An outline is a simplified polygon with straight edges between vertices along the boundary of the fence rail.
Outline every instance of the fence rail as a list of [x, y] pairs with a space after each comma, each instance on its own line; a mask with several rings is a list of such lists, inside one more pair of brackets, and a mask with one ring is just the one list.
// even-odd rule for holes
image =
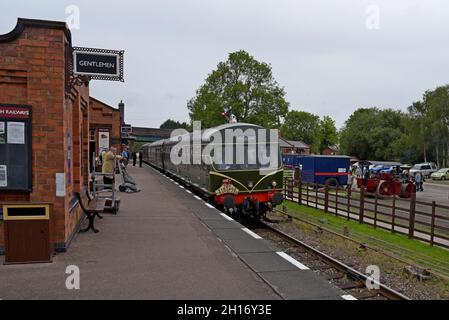
[[381, 196], [377, 194], [367, 193], [363, 187], [359, 190], [340, 186], [337, 187], [312, 183], [305, 183], [287, 176], [284, 180], [284, 198], [293, 202], [315, 208], [348, 219], [371, 225], [375, 227], [406, 235], [410, 238], [418, 239], [433, 245], [449, 248], [449, 206], [438, 204], [434, 201], [427, 202], [416, 199], [416, 194], [412, 194], [411, 199], [406, 199], [395, 196]]

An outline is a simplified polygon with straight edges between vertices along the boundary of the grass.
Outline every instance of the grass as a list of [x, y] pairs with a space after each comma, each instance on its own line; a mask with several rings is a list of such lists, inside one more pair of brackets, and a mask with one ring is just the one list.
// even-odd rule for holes
[[326, 220], [325, 227], [341, 234], [346, 226], [349, 230], [349, 235], [353, 239], [395, 254], [405, 259], [413, 262], [424, 267], [428, 267], [449, 276], [449, 251], [439, 247], [434, 247], [415, 239], [409, 239], [407, 236], [383, 230], [367, 224], [360, 224], [354, 221], [348, 220], [343, 217], [339, 217], [321, 210], [301, 205], [286, 200], [285, 204], [288, 210], [289, 214], [319, 224]]
[[[393, 205], [393, 198], [378, 198], [378, 218], [385, 220], [385, 223], [391, 223], [392, 219], [391, 214], [392, 210], [383, 206], [384, 205]], [[406, 199], [396, 198], [396, 217], [400, 214], [408, 213], [410, 209], [410, 200]], [[366, 205], [370, 205], [372, 208], [365, 206], [365, 216], [368, 218], [374, 219], [374, 210], [373, 210], [375, 199], [374, 197], [366, 196]], [[338, 194], [339, 203], [338, 206], [340, 213], [347, 211], [347, 206], [345, 202], [348, 194], [344, 190], [340, 190]], [[417, 219], [415, 226], [417, 231], [430, 234], [431, 230], [430, 226], [421, 223]], [[416, 204], [416, 210], [426, 213], [430, 215], [432, 210], [431, 206]], [[336, 196], [335, 189], [329, 189], [329, 205], [335, 207]], [[316, 190], [308, 190], [309, 203], [313, 208], [316, 197]], [[395, 223], [396, 226], [408, 228], [408, 222], [397, 217]], [[351, 195], [351, 210], [354, 206], [355, 201], [359, 200], [359, 193], [353, 192]], [[318, 205], [324, 205], [324, 195], [323, 190], [319, 191]], [[448, 236], [449, 232], [445, 231], [438, 231], [438, 220], [435, 231], [436, 237], [440, 234], [443, 236]], [[449, 215], [448, 211], [438, 207], [437, 212], [438, 215]], [[307, 189], [303, 188], [302, 191], [302, 199], [305, 203], [307, 199]], [[294, 186], [292, 196], [298, 198], [299, 189]], [[352, 213], [357, 215], [359, 213], [353, 212]]]

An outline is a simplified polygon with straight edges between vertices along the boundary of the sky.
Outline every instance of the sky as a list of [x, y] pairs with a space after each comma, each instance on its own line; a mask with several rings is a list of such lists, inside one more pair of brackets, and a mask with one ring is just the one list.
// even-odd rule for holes
[[168, 118], [180, 121], [188, 121], [187, 101], [192, 98], [209, 73], [233, 51], [246, 50], [257, 59], [271, 64], [275, 79], [284, 89], [291, 109], [311, 112], [321, 116], [330, 115], [340, 128], [346, 120], [358, 107], [394, 108], [404, 110], [413, 102], [420, 99], [425, 90], [449, 83], [449, 0], [309, 0], [151, 0], [147, 1], [59, 0], [0, 0], [0, 35], [14, 29], [18, 17], [67, 21], [71, 29], [74, 46], [125, 50], [125, 82], [91, 81], [91, 95], [115, 107], [121, 99], [126, 103], [125, 121], [135, 126], [158, 127]]

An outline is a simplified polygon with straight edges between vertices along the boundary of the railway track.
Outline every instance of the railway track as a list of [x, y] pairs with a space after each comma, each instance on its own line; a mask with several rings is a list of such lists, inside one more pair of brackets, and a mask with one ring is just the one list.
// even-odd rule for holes
[[278, 229], [270, 223], [261, 221], [257, 226], [252, 226], [252, 230], [256, 232], [266, 239], [270, 240], [293, 256], [297, 257], [312, 270], [317, 272], [346, 293], [345, 297], [349, 299], [354, 298], [358, 300], [410, 300], [409, 298], [398, 292], [380, 283], [376, 283], [379, 289], [373, 289], [369, 290], [366, 286], [367, 280], [371, 281], [368, 276], [341, 262], [305, 243]]

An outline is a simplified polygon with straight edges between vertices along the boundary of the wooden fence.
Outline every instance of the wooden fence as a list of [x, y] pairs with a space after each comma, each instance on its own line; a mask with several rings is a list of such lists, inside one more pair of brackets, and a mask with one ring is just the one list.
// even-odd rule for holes
[[406, 235], [410, 238], [415, 238], [433, 245], [449, 248], [449, 206], [441, 205], [434, 202], [417, 201], [415, 193], [410, 199], [404, 199], [397, 196], [383, 197], [376, 194], [369, 194], [363, 188], [356, 190], [344, 187], [335, 187], [311, 183], [304, 183], [287, 177], [284, 182], [284, 199], [325, 211], [329, 213], [362, 223], [370, 224], [375, 227]]

